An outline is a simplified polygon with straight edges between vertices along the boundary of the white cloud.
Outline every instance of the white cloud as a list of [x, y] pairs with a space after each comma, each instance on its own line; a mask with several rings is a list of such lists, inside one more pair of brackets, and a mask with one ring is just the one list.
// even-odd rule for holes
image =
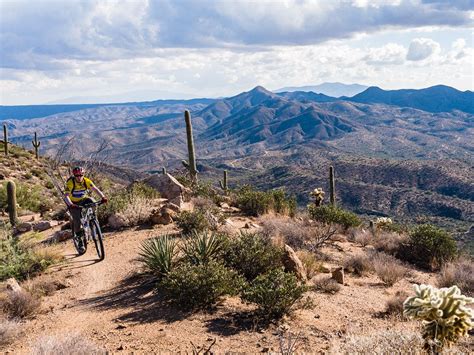
[[403, 64], [407, 52], [406, 48], [401, 45], [394, 43], [389, 43], [379, 48], [371, 48], [368, 55], [364, 59], [368, 64], [381, 65], [399, 64]]
[[440, 53], [440, 45], [436, 42], [431, 39], [425, 38], [415, 38], [410, 44], [406, 58], [411, 61], [419, 61], [424, 60], [435, 54]]

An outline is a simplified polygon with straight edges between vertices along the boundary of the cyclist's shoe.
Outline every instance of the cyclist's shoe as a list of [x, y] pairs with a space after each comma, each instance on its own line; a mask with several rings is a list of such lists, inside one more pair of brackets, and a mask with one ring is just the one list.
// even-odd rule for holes
[[84, 254], [86, 250], [83, 242], [84, 231], [82, 230], [77, 233], [76, 232], [76, 237], [75, 237], [77, 241], [78, 249], [79, 254]]

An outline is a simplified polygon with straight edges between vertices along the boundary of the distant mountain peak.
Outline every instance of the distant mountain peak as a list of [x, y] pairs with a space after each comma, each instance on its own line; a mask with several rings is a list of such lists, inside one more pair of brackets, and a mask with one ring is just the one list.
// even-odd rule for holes
[[333, 83], [326, 82], [318, 85], [307, 86], [293, 87], [285, 87], [274, 91], [275, 93], [299, 91], [319, 93], [332, 97], [336, 98], [345, 96], [350, 97], [362, 92], [368, 88], [367, 86], [358, 84], [347, 84], [335, 82]]

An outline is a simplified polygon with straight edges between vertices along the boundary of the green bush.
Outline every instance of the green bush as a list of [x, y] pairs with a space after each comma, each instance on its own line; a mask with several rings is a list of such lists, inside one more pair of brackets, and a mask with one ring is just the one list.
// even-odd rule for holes
[[185, 310], [207, 309], [217, 304], [224, 295], [237, 295], [240, 291], [244, 284], [244, 279], [233, 270], [226, 268], [223, 264], [213, 261], [204, 264], [194, 265], [188, 263], [184, 263], [174, 269], [159, 283], [158, 288], [170, 302]]
[[199, 233], [210, 229], [211, 227], [209, 222], [205, 215], [204, 211], [200, 209], [197, 209], [193, 211], [183, 211], [177, 216], [176, 220], [176, 224], [181, 231], [182, 235], [187, 235], [195, 232]]
[[[20, 209], [35, 212], [40, 212], [41, 208], [41, 204], [44, 199], [44, 194], [42, 190], [39, 186], [29, 184], [25, 184], [16, 182], [16, 193], [17, 203], [20, 207]], [[7, 182], [4, 182], [2, 187], [0, 190], [0, 208], [4, 209], [8, 206], [7, 199]]]
[[235, 204], [247, 215], [252, 216], [259, 216], [272, 211], [282, 214], [287, 214], [291, 216], [294, 216], [296, 209], [296, 198], [287, 196], [285, 192], [280, 189], [265, 192], [256, 190], [246, 184], [234, 193]]
[[457, 254], [457, 248], [456, 243], [452, 236], [444, 230], [429, 224], [416, 226], [410, 233], [408, 241], [400, 246], [397, 257], [424, 268], [431, 269], [438, 269], [443, 266], [446, 262], [453, 260]]
[[141, 245], [138, 259], [144, 266], [147, 271], [159, 277], [162, 277], [168, 274], [172, 269], [176, 261], [177, 249], [176, 241], [169, 235], [165, 235], [151, 239], [145, 240]]
[[282, 266], [283, 249], [273, 245], [269, 239], [257, 233], [244, 233], [240, 234], [238, 238], [232, 239], [229, 243], [224, 259], [227, 265], [235, 269], [248, 280], [253, 280], [259, 275], [271, 270]]
[[291, 308], [302, 296], [306, 289], [304, 286], [298, 284], [297, 279], [294, 275], [287, 273], [280, 269], [274, 269], [257, 277], [242, 291], [242, 298], [244, 301], [257, 304], [260, 314], [271, 319], [277, 319], [290, 312]]
[[342, 225], [344, 228], [355, 227], [361, 225], [361, 221], [357, 215], [349, 211], [343, 209], [336, 206], [322, 206], [318, 207], [313, 205], [308, 205], [308, 212], [311, 218], [318, 221], [325, 223], [334, 223]]
[[17, 238], [13, 238], [7, 239], [2, 237], [0, 240], [0, 281], [13, 277], [19, 280], [24, 280], [42, 272], [51, 265], [59, 261], [60, 257], [56, 254], [50, 252], [46, 249], [33, 249], [28, 243], [22, 242]]

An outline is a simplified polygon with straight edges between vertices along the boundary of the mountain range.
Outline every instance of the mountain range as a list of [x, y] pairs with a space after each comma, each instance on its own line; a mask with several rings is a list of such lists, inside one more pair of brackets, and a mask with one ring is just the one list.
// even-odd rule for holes
[[261, 188], [283, 187], [296, 195], [301, 205], [307, 204], [309, 191], [319, 186], [327, 188], [327, 170], [331, 164], [336, 168], [339, 203], [358, 212], [409, 218], [424, 216], [451, 219], [465, 224], [474, 222], [474, 185], [472, 181], [474, 118], [472, 112], [473, 92], [461, 92], [449, 87], [440, 86], [419, 90], [386, 91], [376, 88], [369, 88], [351, 98], [336, 98], [310, 92], [289, 92], [275, 93], [259, 87], [232, 97], [220, 99], [164, 100], [136, 103], [68, 107], [64, 105], [47, 107], [53, 114], [41, 117], [31, 118], [43, 112], [36, 106], [0, 107], [0, 117], [5, 118], [13, 141], [29, 146], [33, 133], [37, 132], [42, 142], [43, 153], [53, 154], [73, 136], [70, 158], [83, 158], [93, 153], [104, 140], [110, 144], [107, 153], [109, 163], [144, 171], [155, 171], [164, 166], [171, 170], [179, 168], [181, 160], [187, 156], [186, 138], [183, 110], [191, 110], [199, 169], [202, 175], [217, 180], [225, 169], [229, 171], [231, 185], [250, 183]]
[[292, 87], [286, 87], [279, 89], [275, 90], [276, 93], [287, 92], [301, 91], [306, 92], [312, 92], [338, 98], [343, 96], [350, 97], [362, 92], [368, 88], [367, 86], [358, 84], [329, 83], [327, 82], [317, 85], [308, 86]]

